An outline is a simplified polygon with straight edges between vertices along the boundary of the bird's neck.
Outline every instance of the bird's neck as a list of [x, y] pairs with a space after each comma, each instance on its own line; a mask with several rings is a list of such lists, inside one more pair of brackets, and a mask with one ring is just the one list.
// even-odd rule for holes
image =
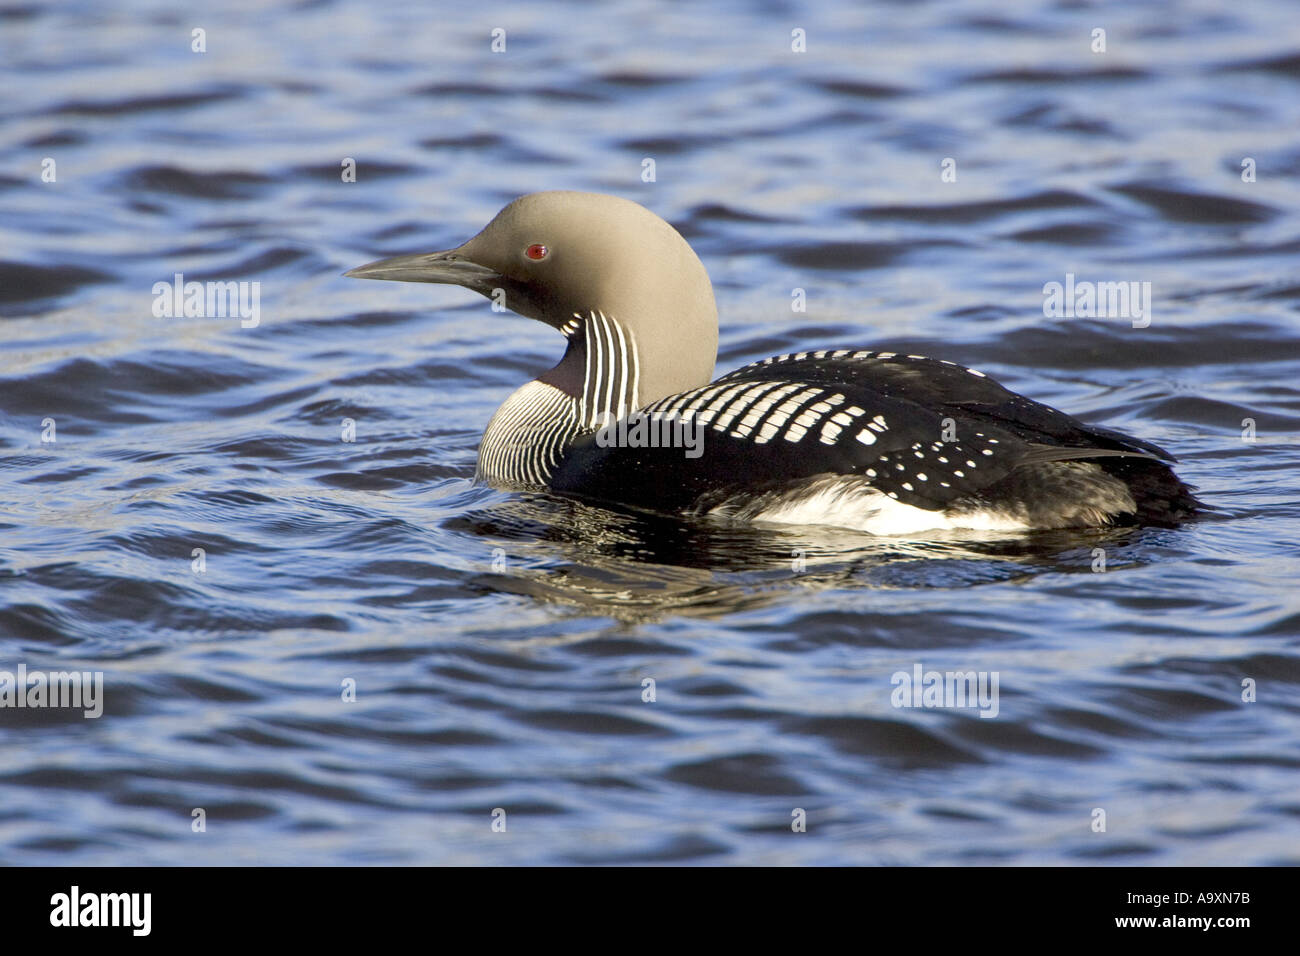
[[642, 405], [642, 349], [631, 331], [616, 319], [596, 310], [584, 316], [575, 315], [562, 329], [569, 341], [565, 355], [558, 365], [537, 380], [553, 386], [578, 401], [578, 421], [584, 430], [595, 430], [611, 419], [616, 420], [634, 411]]
[[575, 439], [634, 412], [642, 406], [642, 354], [630, 330], [613, 318], [597, 311], [577, 316], [560, 326], [569, 342], [564, 358], [551, 370], [514, 392], [494, 415], [485, 432], [478, 454], [478, 478], [491, 484], [509, 486], [544, 486]]

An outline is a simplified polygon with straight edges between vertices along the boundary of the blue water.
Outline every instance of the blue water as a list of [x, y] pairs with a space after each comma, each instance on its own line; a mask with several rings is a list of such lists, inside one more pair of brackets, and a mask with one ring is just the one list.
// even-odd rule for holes
[[[1300, 864], [1300, 515], [1295, 476], [1300, 463], [1300, 21], [1286, 0], [1253, 3], [487, 4], [245, 3], [202, 9], [143, 2], [0, 5], [0, 670], [103, 671], [104, 713], [0, 707], [0, 864], [725, 863]], [[516, 195], [548, 187], [605, 191], [640, 201], [678, 226], [712, 272], [722, 319], [719, 373], [777, 352], [851, 344], [924, 354], [972, 365], [1039, 400], [1165, 446], [1216, 513], [1188, 527], [902, 541], [826, 529], [755, 529], [629, 515], [472, 485], [477, 440], [497, 404], [562, 354], [557, 334], [457, 288], [351, 281], [339, 273], [375, 257], [456, 246]], [[923, 669], [997, 672], [999, 712], [892, 707], [893, 673]], [[1044, 283], [1078, 279], [1152, 282], [1151, 320], [1044, 317]], [[155, 317], [153, 288], [184, 279], [260, 282], [260, 320]]]

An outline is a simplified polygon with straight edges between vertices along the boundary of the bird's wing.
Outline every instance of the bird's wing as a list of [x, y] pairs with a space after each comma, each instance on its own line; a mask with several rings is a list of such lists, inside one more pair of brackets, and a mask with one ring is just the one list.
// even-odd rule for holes
[[[658, 400], [603, 432], [579, 438], [552, 478], [552, 488], [616, 502], [655, 502], [658, 507], [677, 510], [704, 506], [739, 489], [761, 491], [824, 475], [851, 476], [905, 504], [934, 511], [993, 484], [1022, 464], [1095, 457], [1169, 458], [1159, 448], [1089, 424], [1011, 392], [981, 373], [943, 360], [856, 349], [837, 349], [778, 356], [745, 366], [706, 386]], [[644, 444], [657, 420], [657, 448]], [[643, 432], [635, 433], [639, 415]]]

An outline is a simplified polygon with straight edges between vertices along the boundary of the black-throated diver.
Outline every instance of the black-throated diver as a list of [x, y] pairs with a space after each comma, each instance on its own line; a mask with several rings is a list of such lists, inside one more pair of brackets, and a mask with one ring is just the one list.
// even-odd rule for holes
[[[453, 250], [388, 258], [348, 271], [347, 276], [462, 285], [558, 329], [569, 343], [561, 363], [512, 394], [490, 420], [478, 452], [478, 478], [496, 486], [540, 489], [661, 512], [712, 513], [744, 520], [833, 525], [889, 535], [952, 528], [1022, 530], [1142, 523], [1170, 525], [1195, 515], [1201, 505], [1168, 465], [1174, 459], [1155, 445], [1091, 424], [1007, 390], [980, 372], [943, 360], [855, 348], [816, 349], [764, 359], [710, 382], [717, 353], [717, 314], [709, 275], [691, 247], [669, 223], [633, 201], [601, 194], [554, 191], [525, 195], [506, 206], [478, 235]], [[625, 438], [665, 421], [696, 431], [700, 447], [693, 453]]]

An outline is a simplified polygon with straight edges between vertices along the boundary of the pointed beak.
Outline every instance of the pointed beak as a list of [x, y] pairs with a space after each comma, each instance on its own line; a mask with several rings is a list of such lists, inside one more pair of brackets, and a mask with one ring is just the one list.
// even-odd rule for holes
[[425, 254], [400, 255], [375, 261], [344, 272], [347, 277], [459, 285], [487, 295], [504, 282], [504, 277], [492, 269], [474, 262], [457, 249]]

